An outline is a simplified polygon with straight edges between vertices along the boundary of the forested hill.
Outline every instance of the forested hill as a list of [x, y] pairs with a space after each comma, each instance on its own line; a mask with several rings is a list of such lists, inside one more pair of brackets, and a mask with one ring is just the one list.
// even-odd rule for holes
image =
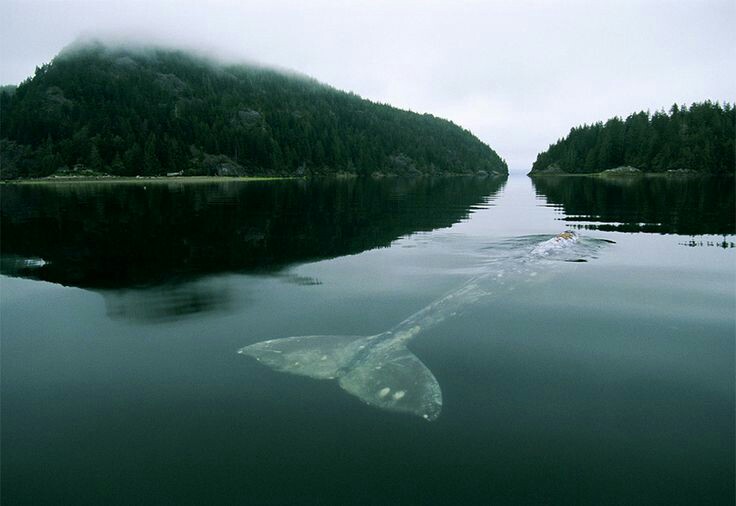
[[657, 112], [651, 115], [647, 112], [634, 113], [624, 120], [615, 117], [605, 122], [573, 128], [567, 137], [550, 146], [548, 150], [539, 154], [532, 168], [531, 174], [556, 173], [593, 173], [623, 166], [633, 167], [645, 172], [696, 171], [705, 174], [734, 174], [736, 163], [734, 159], [736, 110], [733, 105], [727, 103], [723, 105], [707, 101], [702, 103], [694, 103], [690, 107], [673, 105], [669, 112]]
[[106, 173], [123, 176], [168, 174], [183, 171], [184, 175], [303, 175], [345, 172], [362, 175], [377, 172], [404, 175], [489, 172], [508, 173], [506, 163], [490, 148], [467, 131], [447, 120], [375, 103], [325, 85], [310, 78], [258, 66], [221, 64], [186, 52], [159, 48], [126, 48], [94, 42], [65, 49], [52, 62], [37, 69], [34, 75], [16, 88], [0, 87], [0, 168], [3, 178], [47, 176], [56, 173]]

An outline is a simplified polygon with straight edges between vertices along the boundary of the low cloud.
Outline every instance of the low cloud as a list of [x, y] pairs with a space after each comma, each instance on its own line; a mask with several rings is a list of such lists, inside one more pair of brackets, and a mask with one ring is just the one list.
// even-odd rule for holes
[[704, 100], [733, 101], [736, 78], [732, 58], [736, 40], [732, 27], [736, 17], [736, 4], [732, 1], [581, 1], [451, 2], [427, 1], [292, 2], [180, 1], [67, 1], [6, 0], [0, 20], [0, 82], [17, 83], [82, 34], [129, 40], [141, 40], [193, 49], [233, 61], [254, 61], [302, 72], [339, 88], [355, 92], [369, 99], [448, 118], [472, 131], [508, 161], [512, 171], [526, 172], [539, 151], [566, 134], [571, 126], [646, 109], [655, 110], [672, 104]]

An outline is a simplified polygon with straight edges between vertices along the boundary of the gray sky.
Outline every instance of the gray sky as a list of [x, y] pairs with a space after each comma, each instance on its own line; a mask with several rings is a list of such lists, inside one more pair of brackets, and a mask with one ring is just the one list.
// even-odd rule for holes
[[145, 0], [0, 0], [0, 83], [18, 83], [79, 36], [88, 35], [152, 40], [179, 46], [203, 49], [234, 59], [248, 59], [297, 70], [332, 85], [395, 106], [448, 118], [473, 132], [506, 159], [512, 171], [527, 172], [537, 153], [578, 125], [646, 109], [652, 110], [706, 99], [734, 102], [736, 93], [736, 0], [443, 1], [325, 1]]

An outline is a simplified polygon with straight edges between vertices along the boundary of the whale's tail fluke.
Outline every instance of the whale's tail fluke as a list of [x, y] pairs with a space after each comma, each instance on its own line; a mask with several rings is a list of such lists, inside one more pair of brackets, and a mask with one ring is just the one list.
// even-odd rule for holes
[[277, 371], [306, 376], [317, 379], [336, 379], [341, 387], [367, 404], [387, 410], [413, 414], [432, 421], [439, 416], [442, 405], [442, 396], [439, 384], [430, 370], [403, 343], [380, 339], [376, 336], [297, 336], [260, 342], [241, 349], [239, 353], [250, 356]]

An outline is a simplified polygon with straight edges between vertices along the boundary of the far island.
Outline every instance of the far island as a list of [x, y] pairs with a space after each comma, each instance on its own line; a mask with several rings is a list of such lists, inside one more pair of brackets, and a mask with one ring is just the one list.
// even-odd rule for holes
[[559, 140], [537, 156], [529, 176], [571, 175], [587, 175], [594, 174], [616, 176], [652, 174], [691, 175], [734, 175], [736, 164], [734, 159], [736, 110], [731, 103], [722, 104], [707, 101], [700, 103], [693, 103], [690, 107], [673, 105], [669, 112], [637, 112], [624, 119], [615, 117], [607, 121], [572, 128], [567, 137]]
[[233, 64], [174, 49], [87, 41], [65, 49], [50, 63], [37, 68], [34, 76], [16, 86], [0, 86], [0, 179], [107, 177], [258, 176], [298, 177], [320, 175], [477, 175], [508, 174], [507, 165], [496, 152], [468, 131], [448, 120], [376, 103], [299, 74], [252, 64]]

